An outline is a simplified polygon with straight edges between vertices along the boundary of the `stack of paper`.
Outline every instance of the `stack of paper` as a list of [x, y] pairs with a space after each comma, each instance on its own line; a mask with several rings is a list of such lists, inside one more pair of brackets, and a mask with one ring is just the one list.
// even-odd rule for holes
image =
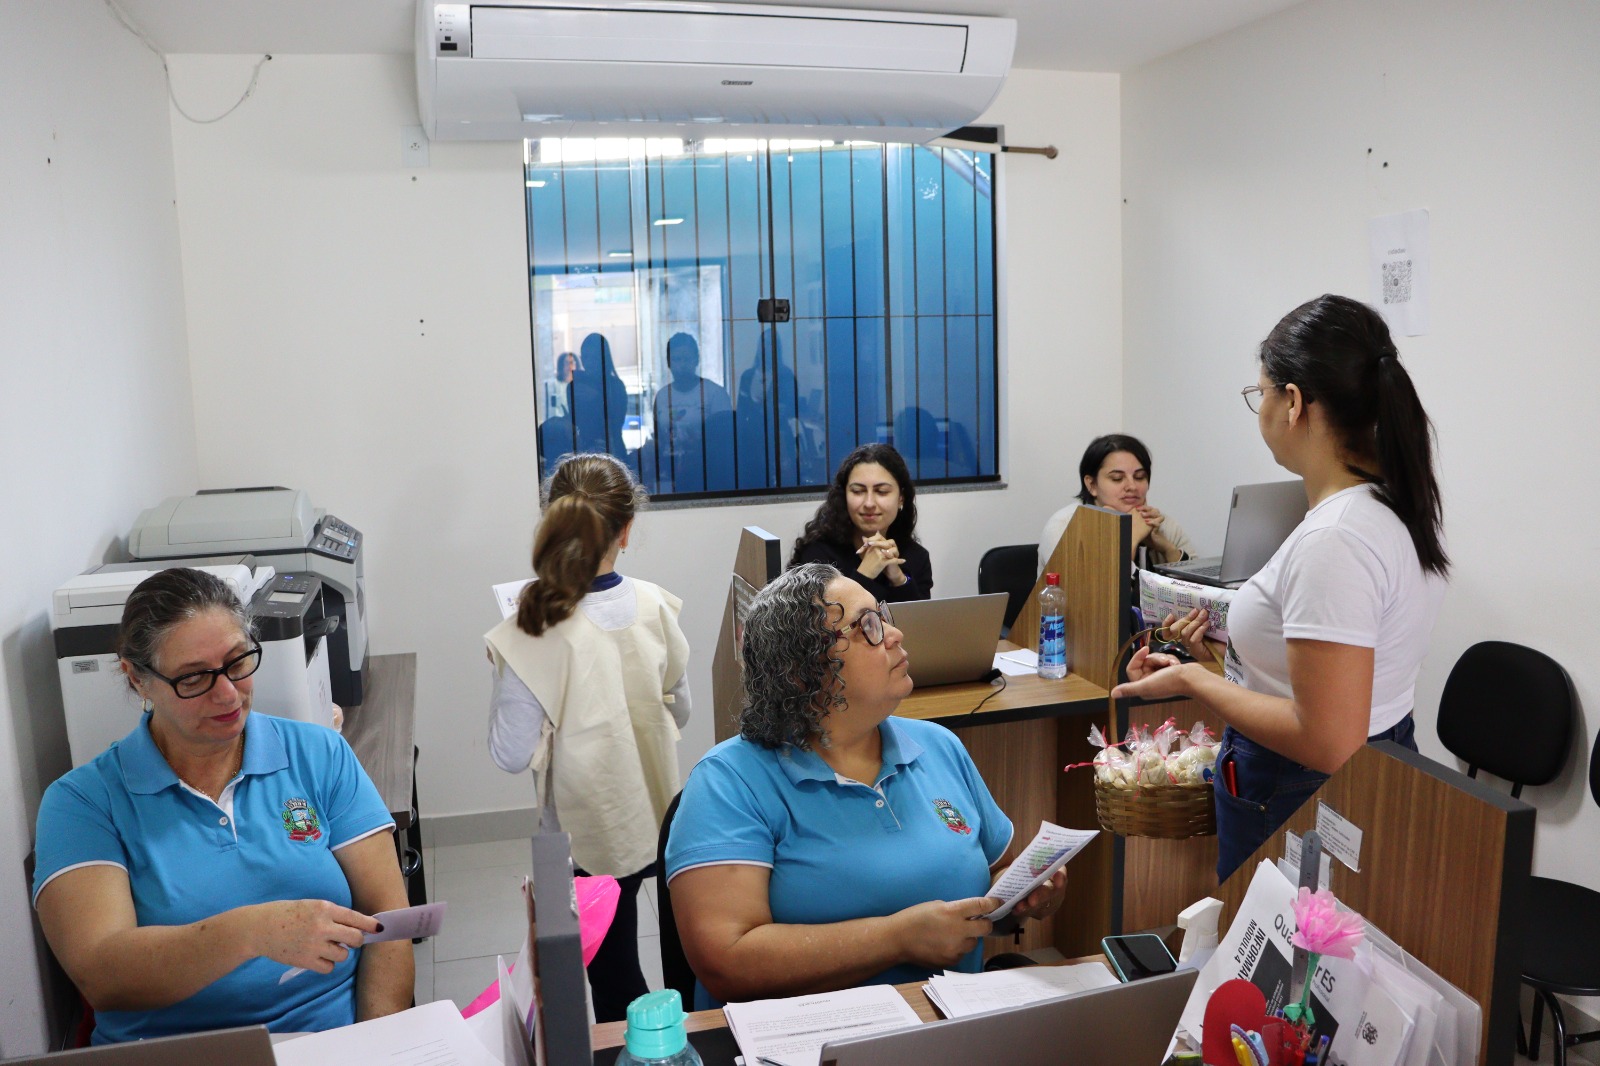
[[943, 976], [933, 977], [923, 988], [929, 998], [947, 1018], [953, 1019], [984, 1012], [1020, 1006], [1119, 983], [1114, 974], [1103, 964], [1096, 962], [1074, 965], [1025, 967], [974, 974], [946, 972]]
[[826, 1042], [851, 1039], [921, 1024], [919, 1016], [892, 985], [875, 985], [816, 995], [729, 1004], [722, 1009], [747, 1066], [819, 1066], [821, 1049]]
[[351, 1063], [380, 1062], [390, 1066], [492, 1066], [496, 1061], [471, 1033], [454, 1003], [442, 1000], [388, 1016], [327, 1031], [305, 1035], [273, 1046], [278, 1066], [347, 1066]]

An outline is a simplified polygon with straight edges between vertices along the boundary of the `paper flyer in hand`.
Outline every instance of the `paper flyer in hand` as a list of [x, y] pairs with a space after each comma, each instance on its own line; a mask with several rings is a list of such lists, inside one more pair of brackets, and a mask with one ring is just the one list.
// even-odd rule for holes
[[1043, 821], [1037, 834], [994, 884], [988, 895], [1002, 900], [1002, 906], [982, 916], [994, 922], [1008, 915], [1016, 905], [1057, 871], [1099, 834], [1099, 830], [1073, 830]]

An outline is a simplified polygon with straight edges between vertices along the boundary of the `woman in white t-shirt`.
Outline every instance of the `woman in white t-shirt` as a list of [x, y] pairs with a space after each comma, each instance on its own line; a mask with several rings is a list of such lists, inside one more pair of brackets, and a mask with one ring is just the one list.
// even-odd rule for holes
[[629, 1002], [648, 991], [636, 949], [637, 901], [642, 880], [652, 875], [661, 820], [680, 785], [675, 744], [691, 710], [685, 671], [689, 648], [678, 622], [681, 600], [652, 583], [619, 575], [614, 568], [646, 496], [628, 467], [609, 454], [589, 453], [565, 457], [545, 486], [545, 510], [535, 538], [532, 560], [536, 577], [520, 594], [517, 612], [485, 635], [495, 672], [488, 742], [495, 764], [514, 774], [533, 769], [542, 829], [569, 833], [574, 862], [584, 873], [616, 876], [622, 891], [611, 927], [587, 970], [597, 1021], [622, 1020]]
[[[1193, 663], [1140, 649], [1115, 697], [1188, 696], [1202, 701], [1227, 722], [1215, 782], [1219, 843], [1218, 880], [1224, 879], [1367, 740], [1392, 740], [1416, 750], [1411, 712], [1415, 683], [1444, 594], [1449, 562], [1442, 542], [1442, 510], [1432, 464], [1431, 425], [1380, 315], [1350, 298], [1326, 295], [1300, 306], [1278, 323], [1261, 346], [1259, 383], [1242, 390], [1276, 462], [1305, 479], [1309, 512], [1264, 568], [1236, 593], [1230, 606], [1226, 680]], [[1207, 624], [1198, 610], [1169, 627], [1197, 652]]]

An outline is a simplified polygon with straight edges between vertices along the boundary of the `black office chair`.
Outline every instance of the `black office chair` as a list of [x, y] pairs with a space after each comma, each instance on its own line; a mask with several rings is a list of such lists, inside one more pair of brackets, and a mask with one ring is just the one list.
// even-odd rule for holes
[[[1565, 1066], [1567, 1048], [1600, 1040], [1600, 1031], [1570, 1034], [1558, 996], [1600, 996], [1600, 893], [1591, 888], [1550, 878], [1536, 877], [1530, 879], [1528, 914], [1534, 919], [1526, 923], [1522, 949], [1522, 981], [1534, 990], [1534, 1013], [1530, 1037], [1532, 1059], [1539, 1058], [1543, 1012], [1548, 1007], [1553, 1020], [1553, 1066]], [[1589, 789], [1596, 803], [1600, 805], [1600, 736], [1596, 737], [1589, 768]]]
[[978, 590], [980, 594], [1006, 592], [1009, 597], [1003, 621], [1003, 634], [1008, 631], [1025, 605], [1037, 579], [1038, 543], [990, 548], [980, 559], [978, 574]]
[[667, 881], [666, 850], [672, 824], [675, 818], [681, 798], [681, 792], [672, 799], [664, 816], [658, 839], [656, 890], [660, 948], [664, 986], [679, 992], [686, 1011], [693, 1010], [696, 978], [685, 956], [673, 913]]
[[[1522, 645], [1489, 640], [1469, 647], [1453, 666], [1440, 698], [1437, 727], [1440, 743], [1468, 765], [1468, 775], [1475, 778], [1480, 768], [1511, 783], [1511, 796], [1519, 798], [1524, 785], [1545, 785], [1559, 776], [1568, 756], [1575, 715], [1576, 696], [1568, 673], [1550, 657]], [[1565, 1066], [1565, 1047], [1583, 1040], [1600, 1038], [1600, 1034], [1569, 1038], [1555, 993], [1600, 995], [1600, 991], [1571, 993], [1579, 985], [1600, 986], [1600, 959], [1579, 949], [1600, 943], [1600, 894], [1570, 884], [1531, 877], [1523, 952], [1523, 980], [1535, 989], [1535, 1011], [1529, 1039], [1525, 1042], [1519, 1018], [1518, 1050], [1537, 1059], [1543, 1010], [1549, 1005], [1556, 1033], [1556, 1066]], [[1592, 936], [1581, 935], [1586, 892]], [[1600, 791], [1595, 770], [1591, 768], [1591, 786]], [[1557, 911], [1568, 916], [1558, 921]]]

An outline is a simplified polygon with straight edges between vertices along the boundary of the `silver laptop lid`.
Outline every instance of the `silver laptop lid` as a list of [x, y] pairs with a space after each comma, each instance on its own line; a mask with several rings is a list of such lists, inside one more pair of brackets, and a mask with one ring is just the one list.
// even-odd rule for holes
[[1091, 990], [1048, 1001], [824, 1045], [820, 1066], [959, 1066], [1002, 1061], [1008, 1066], [1159, 1066], [1199, 973], [1193, 969], [1111, 987]]
[[7, 1064], [43, 1064], [47, 1066], [180, 1066], [276, 1066], [269, 1031], [262, 1025], [151, 1039], [121, 1044], [111, 1044], [47, 1054], [0, 1060]]
[[1296, 480], [1236, 486], [1233, 491], [1220, 574], [1223, 583], [1243, 582], [1251, 577], [1265, 565], [1304, 517], [1307, 510], [1307, 500], [1303, 480]]
[[917, 689], [946, 684], [977, 681], [992, 669], [1008, 597], [1005, 592], [890, 604], [895, 626], [903, 633], [903, 645], [910, 658], [910, 674]]

